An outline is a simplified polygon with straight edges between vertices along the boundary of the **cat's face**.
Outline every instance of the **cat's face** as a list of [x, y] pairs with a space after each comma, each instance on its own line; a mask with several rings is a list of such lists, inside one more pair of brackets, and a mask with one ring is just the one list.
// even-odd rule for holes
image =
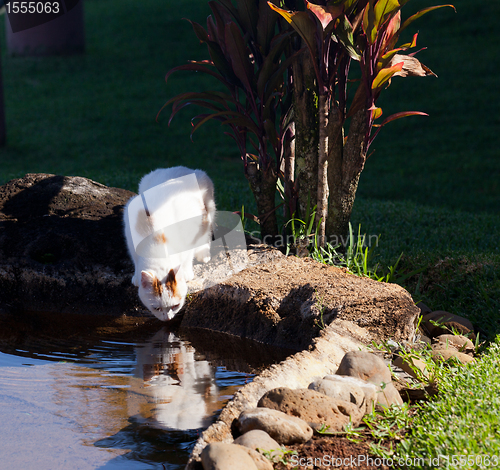
[[168, 274], [164, 279], [159, 279], [155, 273], [151, 271], [141, 271], [141, 281], [139, 285], [139, 296], [144, 305], [158, 318], [163, 321], [171, 320], [177, 314], [184, 304], [185, 299], [187, 292], [187, 284], [179, 272], [179, 268], [170, 270]]

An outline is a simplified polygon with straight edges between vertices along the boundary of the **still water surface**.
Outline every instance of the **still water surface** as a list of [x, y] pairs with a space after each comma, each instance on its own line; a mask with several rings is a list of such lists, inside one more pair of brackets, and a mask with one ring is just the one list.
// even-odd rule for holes
[[[215, 420], [224, 405], [240, 387], [252, 380], [256, 369], [240, 358], [234, 356], [234, 343], [227, 358], [206, 346], [194, 348], [187, 332], [180, 334], [164, 328], [138, 343], [103, 337], [93, 340], [86, 338], [84, 344], [66, 340], [30, 341], [21, 347], [0, 348], [0, 470], [58, 470], [94, 469], [113, 470], [182, 469], [199, 434]], [[254, 344], [249, 350], [247, 345], [241, 354], [256, 358], [252, 347], [262, 351], [263, 346]], [[267, 355], [277, 362], [285, 357], [286, 352]], [[222, 335], [214, 341], [220, 346], [225, 340]], [[259, 366], [267, 365], [265, 359], [259, 362]]]

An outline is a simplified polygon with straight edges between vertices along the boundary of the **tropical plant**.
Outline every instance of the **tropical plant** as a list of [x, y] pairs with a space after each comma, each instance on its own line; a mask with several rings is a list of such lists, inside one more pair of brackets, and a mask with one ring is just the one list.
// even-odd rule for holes
[[[331, 0], [323, 4], [315, 4], [305, 0], [306, 11], [287, 11], [268, 2], [271, 8], [281, 14], [301, 37], [311, 61], [314, 74], [316, 95], [309, 98], [317, 100], [317, 106], [300, 103], [293, 111], [310, 130], [306, 138], [309, 142], [317, 137], [318, 143], [311, 152], [297, 151], [304, 147], [300, 141], [300, 135], [296, 136], [296, 153], [303, 155], [302, 170], [309, 173], [305, 178], [309, 183], [306, 187], [300, 186], [299, 203], [301, 207], [307, 198], [316, 195], [319, 245], [324, 245], [326, 235], [336, 243], [346, 235], [360, 175], [365, 165], [368, 149], [382, 127], [393, 120], [412, 115], [426, 115], [421, 112], [402, 112], [389, 116], [378, 125], [374, 122], [382, 116], [382, 109], [375, 105], [383, 89], [387, 87], [393, 77], [436, 75], [412, 55], [401, 53], [416, 46], [417, 34], [413, 35], [413, 40], [397, 47], [397, 43], [402, 32], [415, 20], [428, 12], [447, 5], [427, 8], [413, 15], [401, 24], [401, 8], [410, 0]], [[361, 78], [353, 98], [349, 101], [350, 70], [353, 61], [360, 64]], [[348, 134], [345, 135], [346, 120], [350, 118]], [[314, 132], [314, 122], [319, 122], [318, 132]], [[311, 86], [311, 81], [304, 78], [303, 82]]]
[[[208, 2], [212, 13], [207, 19], [207, 29], [191, 21], [197, 38], [207, 45], [210, 59], [179, 66], [168, 72], [166, 79], [174, 72], [185, 70], [205, 73], [214, 76], [224, 87], [225, 91], [193, 92], [181, 94], [166, 102], [173, 105], [170, 121], [180, 109], [192, 104], [206, 108], [210, 112], [194, 116], [193, 132], [208, 120], [216, 119], [229, 128], [228, 132], [238, 145], [247, 178], [256, 200], [262, 237], [278, 236], [275, 197], [277, 187], [286, 204], [286, 218], [305, 216], [308, 207], [317, 206], [316, 217], [318, 243], [322, 247], [328, 239], [335, 245], [346, 236], [360, 175], [366, 162], [368, 149], [382, 127], [395, 119], [425, 113], [412, 111], [396, 113], [379, 122], [383, 111], [376, 103], [383, 89], [387, 88], [394, 77], [436, 75], [417, 60], [414, 53], [404, 54], [408, 49], [416, 47], [417, 33], [410, 42], [397, 46], [401, 33], [415, 20], [428, 12], [448, 5], [442, 5], [424, 9], [401, 22], [401, 9], [410, 0], [317, 0], [322, 4], [315, 4], [305, 0], [305, 11], [299, 11], [291, 0], [279, 5], [261, 0], [216, 0]], [[353, 78], [353, 63], [359, 63], [358, 79]]]
[[183, 93], [172, 98], [164, 106], [173, 105], [169, 123], [180, 110], [189, 105], [197, 105], [204, 108], [209, 112], [196, 115], [193, 119], [192, 133], [209, 120], [216, 119], [228, 128], [227, 133], [236, 141], [244, 166], [244, 170], [256, 201], [262, 236], [278, 235], [275, 201], [278, 174], [285, 156], [285, 144], [289, 122], [290, 96], [286, 93], [285, 72], [295, 58], [294, 54], [284, 60], [283, 54], [289, 43], [290, 32], [277, 33], [278, 15], [269, 8], [265, 0], [238, 0], [235, 7], [229, 0], [209, 1], [212, 14], [208, 17], [206, 29], [194, 21], [190, 21], [198, 39], [207, 45], [210, 60], [194, 61], [170, 70], [166, 76], [166, 81], [174, 72], [183, 71], [199, 72], [213, 76], [223, 85], [225, 91], [193, 92]]

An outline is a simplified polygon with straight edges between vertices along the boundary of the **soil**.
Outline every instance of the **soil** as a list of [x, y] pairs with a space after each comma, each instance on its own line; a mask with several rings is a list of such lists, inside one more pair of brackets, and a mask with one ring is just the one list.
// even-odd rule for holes
[[345, 469], [350, 469], [354, 468], [362, 470], [372, 470], [377, 469], [388, 470], [390, 467], [384, 464], [383, 460], [370, 453], [369, 446], [369, 442], [356, 443], [342, 437], [327, 437], [314, 435], [311, 440], [304, 444], [298, 445], [287, 446], [288, 449], [297, 452], [295, 457], [291, 454], [288, 455], [288, 463], [285, 465], [281, 463], [275, 466], [275, 470], [290, 470], [298, 468], [301, 470]]

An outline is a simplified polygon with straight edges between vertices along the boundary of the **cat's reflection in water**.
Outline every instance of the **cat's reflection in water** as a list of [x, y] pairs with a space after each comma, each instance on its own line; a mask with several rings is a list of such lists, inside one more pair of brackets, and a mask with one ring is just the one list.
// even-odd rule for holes
[[136, 377], [144, 379], [141, 394], [149, 397], [149, 406], [141, 406], [140, 416], [146, 418], [152, 425], [166, 429], [187, 430], [207, 427], [211, 422], [211, 416], [220, 406], [217, 399], [217, 391], [215, 383], [215, 367], [210, 365], [206, 360], [195, 360], [196, 354], [194, 348], [185, 343], [170, 332], [161, 329], [144, 347], [137, 348], [137, 362]]

